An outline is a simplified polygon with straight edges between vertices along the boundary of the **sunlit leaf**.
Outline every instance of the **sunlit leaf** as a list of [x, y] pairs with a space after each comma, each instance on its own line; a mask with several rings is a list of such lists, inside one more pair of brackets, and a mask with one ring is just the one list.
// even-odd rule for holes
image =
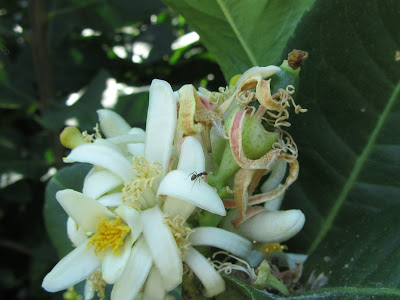
[[215, 57], [225, 75], [227, 82], [234, 75], [243, 72], [253, 66], [262, 66], [278, 63], [282, 51], [304, 13], [312, 4], [314, 0], [290, 1], [269, 0], [255, 1], [227, 0], [207, 0], [203, 1], [189, 0], [163, 0], [183, 15], [188, 23], [201, 37], [201, 41]]

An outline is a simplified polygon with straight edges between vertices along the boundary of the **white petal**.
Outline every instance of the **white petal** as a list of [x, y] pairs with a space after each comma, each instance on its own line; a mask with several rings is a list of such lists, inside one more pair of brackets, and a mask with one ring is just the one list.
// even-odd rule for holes
[[87, 232], [96, 232], [96, 226], [99, 221], [98, 217], [105, 218], [115, 218], [116, 216], [104, 206], [97, 201], [80, 193], [70, 189], [65, 190], [57, 191], [56, 197], [58, 201], [63, 208], [72, 219]]
[[186, 257], [185, 257], [184, 261], [200, 280], [205, 288], [207, 297], [212, 297], [221, 293], [225, 290], [225, 283], [222, 277], [214, 268], [207, 259], [203, 256], [196, 250], [192, 247], [190, 247]]
[[115, 137], [115, 136], [128, 134], [131, 128], [129, 125], [120, 115], [113, 111], [106, 109], [99, 109], [97, 111], [102, 132], [106, 137]]
[[208, 185], [203, 179], [199, 178], [192, 182], [189, 173], [177, 170], [169, 172], [161, 182], [158, 191], [157, 195], [165, 195], [178, 198], [193, 204], [198, 207], [219, 215], [225, 216], [226, 212], [222, 201], [218, 195], [215, 189]]
[[163, 212], [165, 213], [173, 219], [174, 217], [179, 216], [185, 219], [185, 220], [188, 219], [191, 214], [195, 210], [196, 206], [190, 203], [174, 197], [167, 196], [163, 207]]
[[264, 67], [260, 67], [256, 66], [249, 69], [244, 73], [242, 75], [238, 80], [236, 83], [236, 88], [239, 87], [242, 82], [247, 78], [251, 76], [256, 74], [260, 74], [264, 79], [271, 76], [276, 73], [280, 71], [280, 68], [276, 66], [271, 65], [271, 66]]
[[110, 148], [123, 155], [125, 155], [123, 147], [117, 144], [111, 142], [106, 139], [100, 138], [98, 139], [96, 139], [93, 143], [93, 145], [97, 145], [104, 146]]
[[85, 242], [71, 252], [57, 263], [50, 273], [47, 274], [42, 283], [42, 287], [49, 292], [55, 292], [63, 290], [80, 282], [92, 274], [100, 265], [100, 260], [95, 254], [92, 246], [88, 247], [86, 242]]
[[227, 251], [235, 255], [240, 257], [245, 258], [249, 255], [252, 249], [252, 243], [248, 240], [234, 233], [219, 228], [213, 227], [197, 227], [191, 235], [190, 234], [189, 240], [193, 246], [210, 246], [222, 249]]
[[165, 297], [167, 293], [163, 285], [162, 277], [161, 276], [158, 270], [155, 266], [153, 266], [147, 279], [144, 291], [143, 299], [150, 300], [160, 300], [165, 299]]
[[278, 159], [274, 165], [273, 165], [271, 173], [267, 180], [262, 184], [261, 189], [262, 193], [265, 193], [270, 191], [278, 187], [278, 186], [282, 181], [284, 177], [286, 172], [287, 162], [282, 159]]
[[205, 161], [203, 149], [199, 141], [193, 137], [187, 136], [184, 141], [181, 148], [181, 152], [177, 169], [189, 173], [195, 172], [200, 173], [205, 171]]
[[[270, 201], [265, 202], [264, 205], [265, 208], [271, 211], [277, 211], [279, 210], [285, 195], [285, 193], [283, 193], [275, 199]], [[282, 186], [284, 185], [280, 184], [277, 186], [278, 188]]]
[[114, 149], [101, 144], [91, 143], [93, 144], [88, 143], [80, 145], [72, 150], [70, 154], [63, 161], [67, 163], [77, 162], [75, 161], [89, 163], [97, 165], [109, 170], [115, 174], [120, 176], [126, 183], [132, 175], [131, 166], [131, 162], [119, 152]]
[[159, 270], [164, 282], [165, 287], [168, 291], [173, 289], [181, 283], [182, 279], [183, 268], [181, 259], [177, 245], [170, 229], [167, 225], [163, 223], [163, 216], [161, 211], [158, 206], [156, 206], [141, 213], [144, 228], [143, 233], [151, 252], [155, 264]]
[[124, 270], [118, 281], [115, 283], [111, 293], [111, 300], [120, 300], [124, 299], [129, 300], [134, 299], [139, 292], [143, 285], [150, 271], [152, 264], [152, 260], [150, 252], [144, 238], [140, 238], [136, 243], [132, 249], [131, 253]]
[[142, 136], [144, 142], [145, 136], [145, 131], [141, 128], [135, 127], [133, 128], [129, 131], [129, 134], [133, 134]]
[[112, 284], [116, 282], [119, 278], [124, 270], [125, 267], [130, 255], [133, 243], [131, 235], [127, 235], [124, 241], [122, 246], [120, 247], [120, 251], [118, 255], [114, 254], [114, 253], [109, 247], [106, 251], [102, 263], [102, 270], [103, 278], [107, 283]]
[[140, 134], [128, 134], [124, 135], [121, 135], [106, 139], [109, 141], [116, 144], [122, 144], [139, 143], [143, 143], [144, 141], [144, 135]]
[[144, 156], [144, 143], [136, 143], [134, 144], [129, 144], [127, 145], [127, 149], [130, 154], [139, 156], [140, 157]]
[[109, 207], [114, 207], [118, 206], [122, 204], [122, 199], [121, 201], [122, 193], [121, 192], [117, 193], [114, 193], [103, 196], [97, 200], [103, 205]]
[[88, 280], [87, 279], [85, 284], [84, 291], [84, 300], [90, 300], [94, 298], [94, 293], [95, 293], [92, 281]]
[[133, 208], [124, 205], [120, 205], [115, 211], [115, 213], [119, 215], [124, 221], [127, 225], [128, 224], [131, 230], [130, 233], [132, 237], [133, 242], [135, 242], [143, 231], [143, 225], [141, 217], [138, 211]]
[[70, 217], [68, 217], [67, 222], [67, 233], [69, 238], [75, 247], [76, 247], [80, 245], [87, 240], [88, 237], [87, 236], [83, 229], [77, 225], [75, 221]]
[[[181, 148], [181, 152], [177, 169], [189, 173], [202, 173], [205, 169], [205, 159], [203, 150], [201, 144], [195, 137], [187, 136], [184, 141]], [[166, 197], [164, 206], [163, 207], [163, 211], [173, 218], [178, 215], [186, 219], [191, 215], [195, 208], [195, 205], [175, 197]]]
[[154, 79], [150, 87], [149, 104], [146, 126], [145, 153], [145, 158], [150, 162], [154, 163], [156, 162], [161, 163], [164, 175], [168, 167], [172, 149], [173, 140], [177, 118], [177, 109], [171, 86], [165, 81]]
[[289, 266], [289, 269], [293, 269], [297, 267], [297, 265], [302, 264], [304, 264], [307, 259], [308, 259], [308, 255], [304, 254], [292, 253], [286, 253], [287, 258]]
[[94, 199], [98, 199], [101, 196], [118, 186], [123, 184], [122, 178], [107, 170], [103, 169], [98, 171], [91, 171], [85, 178], [83, 186], [82, 193]]
[[301, 230], [305, 221], [305, 215], [299, 210], [289, 210], [285, 211], [266, 211], [255, 215], [243, 223], [238, 227], [236, 232], [249, 239], [264, 243], [282, 242], [291, 238]]

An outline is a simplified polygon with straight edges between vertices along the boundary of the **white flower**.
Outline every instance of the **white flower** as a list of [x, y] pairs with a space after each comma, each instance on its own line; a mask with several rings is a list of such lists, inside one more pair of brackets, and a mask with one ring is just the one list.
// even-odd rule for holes
[[67, 288], [80, 282], [88, 277], [100, 267], [102, 268], [102, 277], [108, 283], [113, 283], [117, 281], [121, 274], [129, 257], [133, 243], [136, 241], [142, 230], [139, 214], [134, 209], [124, 206], [120, 207], [113, 213], [97, 201], [73, 190], [62, 190], [57, 193], [56, 197], [58, 201], [71, 218], [90, 236], [71, 252], [61, 260], [43, 280], [42, 287], [50, 292], [56, 292]]
[[[162, 290], [166, 293], [180, 284], [182, 280], [182, 251], [179, 247], [167, 221], [172, 219], [186, 206], [184, 220], [198, 207], [225, 216], [225, 211], [222, 201], [214, 189], [203, 180], [191, 181], [191, 173], [204, 171], [204, 154], [200, 143], [192, 137], [187, 137], [183, 144], [177, 170], [169, 172], [176, 120], [176, 103], [170, 86], [166, 82], [154, 80], [150, 89], [150, 101], [147, 122], [146, 133], [131, 127], [117, 114], [108, 110], [98, 110], [101, 128], [107, 139], [98, 138], [92, 143], [84, 143], [74, 148], [64, 161], [92, 163], [94, 167], [85, 178], [82, 194], [68, 189], [57, 193], [58, 200], [70, 217], [67, 223], [68, 235], [77, 248], [59, 262], [43, 281], [43, 287], [50, 292], [62, 290], [87, 278], [101, 267], [103, 272], [99, 278], [110, 284], [114, 283], [111, 299], [132, 299], [138, 294], [148, 276], [152, 280], [162, 280]], [[91, 240], [95, 240], [100, 226], [112, 224], [119, 216], [129, 225], [132, 237], [127, 236], [117, 243], [122, 244], [120, 257], [108, 249], [104, 252], [104, 257], [92, 247]], [[93, 274], [87, 282], [85, 294], [88, 300], [93, 293]], [[118, 207], [115, 211], [116, 215], [105, 207]], [[166, 218], [161, 210], [162, 206], [171, 219]], [[95, 233], [91, 239], [87, 239], [87, 232]], [[98, 217], [106, 219], [99, 222]], [[164, 205], [163, 196], [168, 204]], [[147, 289], [148, 293], [153, 289]]]

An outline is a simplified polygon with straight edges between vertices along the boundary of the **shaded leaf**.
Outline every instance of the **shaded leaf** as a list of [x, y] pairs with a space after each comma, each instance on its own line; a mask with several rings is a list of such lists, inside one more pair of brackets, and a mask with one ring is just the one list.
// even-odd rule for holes
[[64, 126], [67, 119], [73, 120], [81, 130], [87, 129], [91, 131], [97, 121], [97, 115], [96, 110], [102, 108], [101, 101], [103, 98], [103, 93], [107, 87], [106, 82], [111, 77], [109, 73], [103, 70], [101, 70], [92, 80], [83, 95], [78, 100], [78, 101], [71, 106], [67, 106], [66, 104], [56, 104], [52, 107], [49, 108], [44, 116], [41, 120], [42, 124], [51, 131], [55, 131], [60, 129]]
[[147, 117], [147, 113], [149, 100], [149, 92], [140, 92], [129, 95], [124, 96], [120, 96], [116, 105], [113, 110], [122, 116], [131, 126], [135, 126], [140, 127], [144, 129]]
[[163, 1], [183, 15], [189, 24], [200, 36], [203, 43], [215, 57], [225, 75], [227, 82], [235, 74], [242, 73], [249, 68], [257, 65], [262, 66], [278, 63], [283, 49], [295, 29], [303, 14], [312, 4], [314, 0], [292, 1], [264, 0], [260, 1], [216, 0], [197, 1], [193, 0], [181, 0], [177, 1], [165, 0]]
[[[337, 263], [334, 270], [324, 267], [332, 291], [348, 293], [346, 299], [378, 297], [384, 299], [400, 297], [399, 280], [400, 264], [389, 262], [400, 257], [394, 247], [398, 246], [398, 232], [399, 224], [395, 223], [393, 213], [399, 211], [400, 187], [400, 133], [399, 129], [400, 69], [394, 53], [400, 48], [400, 32], [392, 30], [400, 25], [397, 15], [400, 5], [397, 1], [369, 1], [362, 4], [356, 1], [318, 1], [311, 12], [304, 17], [287, 49], [298, 48], [310, 52], [309, 60], [302, 71], [297, 102], [310, 110], [307, 114], [294, 119], [291, 131], [299, 147], [301, 172], [298, 181], [288, 193], [285, 206], [300, 208], [306, 214], [306, 225], [302, 232], [289, 244], [289, 248], [312, 253], [306, 264], [305, 280], [318, 264], [328, 259]], [[356, 225], [360, 219], [368, 220]], [[385, 239], [376, 239], [383, 234]]]

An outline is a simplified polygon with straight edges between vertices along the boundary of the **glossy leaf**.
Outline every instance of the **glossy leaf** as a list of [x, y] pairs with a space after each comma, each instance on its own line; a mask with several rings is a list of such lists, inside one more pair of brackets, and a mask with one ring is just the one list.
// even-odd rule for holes
[[[306, 50], [310, 53], [310, 58], [302, 73], [297, 101], [309, 109], [308, 113], [292, 123], [291, 131], [299, 146], [301, 171], [299, 181], [288, 193], [286, 205], [302, 209], [306, 216], [306, 226], [292, 244], [295, 248], [312, 254], [306, 265], [305, 280], [317, 263], [329, 257], [332, 262], [337, 262], [336, 272], [327, 273], [329, 284], [335, 292], [345, 285], [353, 295], [372, 295], [384, 297], [391, 287], [391, 296], [399, 296], [400, 264], [389, 262], [400, 254], [391, 250], [398, 246], [398, 224], [393, 224], [400, 197], [400, 146], [399, 130], [400, 70], [394, 56], [400, 45], [400, 33], [391, 29], [400, 25], [396, 12], [400, 9], [399, 3], [394, 1], [381, 2], [372, 0], [362, 4], [356, 1], [341, 3], [333, 1], [319, 1], [299, 26], [287, 49], [295, 47]], [[374, 246], [374, 240], [383, 233], [386, 239]], [[354, 225], [364, 218], [369, 221]], [[357, 253], [364, 258], [356, 259]], [[351, 253], [355, 254], [352, 262]], [[343, 272], [337, 272], [341, 267]]]
[[282, 51], [304, 13], [312, 4], [314, 0], [290, 1], [269, 0], [256, 1], [224, 0], [208, 0], [204, 1], [188, 0], [164, 0], [164, 2], [174, 8], [183, 15], [192, 28], [199, 33], [202, 42], [215, 57], [225, 75], [227, 82], [235, 74], [242, 73], [252, 66], [262, 66], [278, 63]]

